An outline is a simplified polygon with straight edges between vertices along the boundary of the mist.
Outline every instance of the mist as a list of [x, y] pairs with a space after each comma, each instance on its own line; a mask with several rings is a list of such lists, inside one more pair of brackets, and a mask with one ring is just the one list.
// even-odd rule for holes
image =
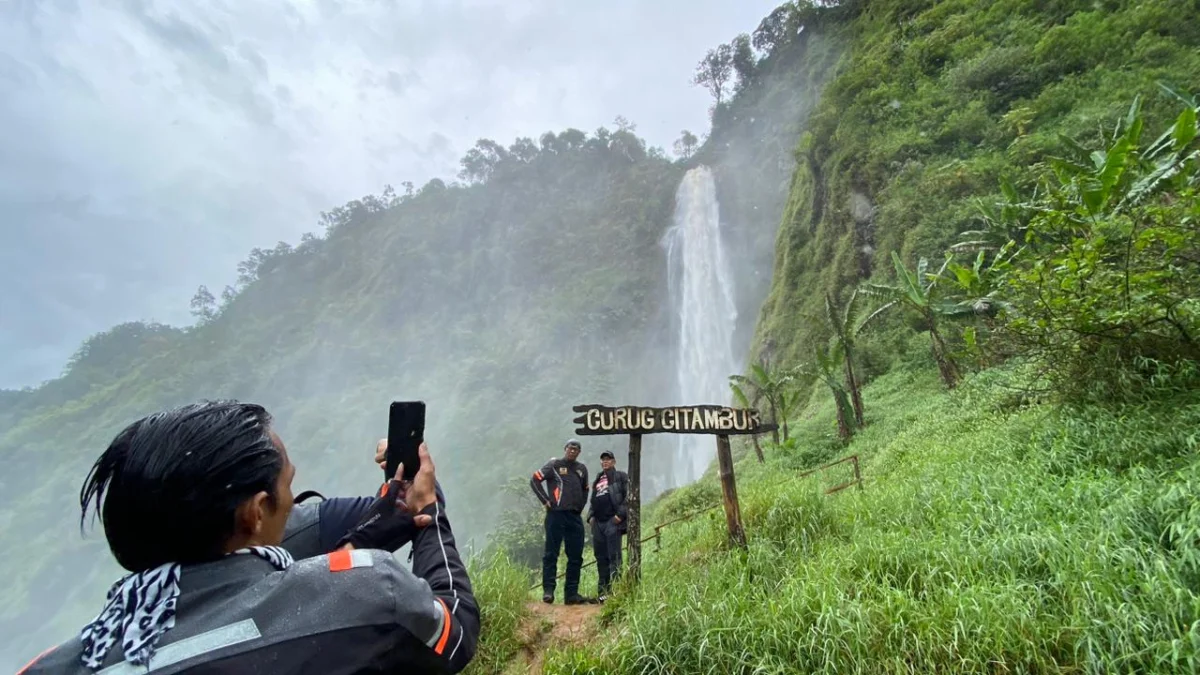
[[[288, 71], [281, 56], [301, 51], [296, 44], [259, 44], [260, 67], [242, 42], [243, 67], [240, 93], [271, 90], [276, 99], [247, 98], [229, 129], [216, 122], [235, 110], [200, 90], [231, 84], [224, 70], [176, 72], [177, 85], [195, 88], [183, 132], [151, 125], [138, 143], [122, 151], [120, 138], [140, 136], [135, 110], [92, 104], [84, 114], [60, 102], [55, 120], [34, 128], [32, 112], [55, 101], [41, 75], [11, 85], [33, 95], [1, 109], [0, 129], [25, 129], [19, 151], [80, 172], [22, 172], [11, 194], [38, 195], [4, 225], [3, 309], [3, 377], [24, 385], [64, 372], [37, 388], [0, 392], [0, 450], [10, 461], [0, 480], [0, 519], [6, 544], [36, 551], [35, 559], [2, 566], [14, 583], [0, 613], [0, 663], [16, 667], [45, 647], [70, 636], [99, 609], [109, 585], [123, 574], [107, 551], [99, 524], [79, 537], [77, 503], [60, 488], [78, 485], [96, 456], [124, 425], [155, 410], [204, 398], [236, 398], [266, 405], [298, 469], [294, 488], [336, 496], [371, 494], [383, 477], [371, 460], [376, 440], [386, 434], [388, 401], [419, 398], [428, 403], [427, 433], [458, 538], [468, 556], [482, 551], [512, 526], [540, 517], [529, 505], [528, 477], [573, 435], [573, 404], [665, 405], [689, 403], [677, 389], [678, 348], [663, 243], [684, 172], [701, 163], [713, 167], [736, 296], [738, 323], [730, 327], [734, 356], [744, 359], [769, 280], [776, 232], [792, 166], [791, 151], [821, 79], [806, 71], [766, 71], [751, 91], [719, 111], [710, 137], [697, 155], [684, 159], [663, 152], [685, 127], [703, 135], [709, 124], [707, 93], [687, 83], [704, 49], [754, 27], [768, 6], [714, 7], [692, 31], [675, 30], [682, 13], [621, 3], [601, 9], [443, 6], [417, 41], [430, 50], [384, 112], [347, 113], [345, 104], [377, 89], [331, 77], [336, 70], [375, 72], [387, 62], [384, 18], [397, 30], [415, 17], [380, 15], [382, 4], [339, 13], [328, 3], [287, 15], [286, 26], [313, 40], [315, 52]], [[244, 19], [231, 3], [203, 21], [139, 6], [86, 10], [64, 4], [18, 16], [28, 28], [15, 64], [49, 52], [45, 11], [103, 41], [106, 19], [127, 27], [132, 17], [191, 37], [157, 45], [162, 50], [198, 50], [201, 35], [231, 69], [233, 40], [219, 26]], [[645, 443], [643, 498], [650, 500], [675, 483], [672, 438], [654, 437]], [[602, 450], [611, 450], [624, 468], [626, 437], [585, 437], [581, 460], [594, 467]], [[56, 154], [37, 143], [70, 122], [78, 139], [110, 135]], [[487, 56], [454, 54], [481, 34], [504, 36]], [[342, 62], [333, 57], [354, 26], [372, 36]], [[188, 307], [199, 283], [213, 291], [211, 300]], [[71, 81], [88, 74], [79, 55]]]
[[4, 3], [0, 15], [0, 213], [0, 387], [18, 388], [56, 377], [84, 338], [123, 321], [155, 320], [177, 325], [189, 324], [188, 301], [201, 283], [218, 290], [234, 282], [236, 265], [252, 247], [270, 247], [315, 229], [318, 213], [391, 184], [455, 178], [458, 159], [479, 137], [507, 139], [570, 126], [591, 130], [623, 114], [652, 144], [667, 148], [682, 128], [704, 128], [706, 93], [688, 82], [694, 63], [706, 48], [738, 31], [751, 30], [773, 2], [618, 2], [569, 8], [550, 2], [463, 2], [443, 3], [325, 2], [206, 3], [203, 9], [183, 2]]

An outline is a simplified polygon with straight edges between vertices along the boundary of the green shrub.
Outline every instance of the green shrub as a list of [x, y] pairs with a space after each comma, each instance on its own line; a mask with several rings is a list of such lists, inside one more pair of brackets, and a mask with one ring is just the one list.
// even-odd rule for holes
[[1019, 197], [1011, 190], [1008, 204], [1000, 213], [986, 206], [987, 237], [1010, 237], [1010, 247], [1020, 246], [1019, 254], [994, 266], [1002, 278], [996, 293], [1003, 300], [1002, 333], [1006, 348], [1039, 359], [1053, 386], [1066, 397], [1104, 400], [1125, 398], [1152, 380], [1151, 363], [1173, 370], [1200, 359], [1200, 169], [1200, 134], [1195, 103], [1188, 103], [1173, 125], [1160, 135], [1144, 138], [1140, 101], [1136, 101], [1102, 149], [1090, 151], [1066, 138], [1067, 155], [1050, 159], [1034, 197]]

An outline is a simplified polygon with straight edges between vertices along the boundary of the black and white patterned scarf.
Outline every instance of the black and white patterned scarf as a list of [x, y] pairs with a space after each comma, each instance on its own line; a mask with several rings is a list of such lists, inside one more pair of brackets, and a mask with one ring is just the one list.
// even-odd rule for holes
[[[82, 662], [93, 670], [99, 669], [120, 634], [125, 660], [134, 665], [146, 665], [155, 652], [160, 636], [174, 626], [176, 605], [178, 600], [181, 566], [176, 563], [168, 563], [154, 568], [126, 576], [111, 587], [104, 607], [97, 618], [83, 628], [80, 635], [83, 645]], [[266, 560], [279, 570], [286, 570], [293, 562], [292, 556], [284, 549], [274, 546], [262, 547], [256, 546], [235, 551], [229, 555], [251, 554]]]

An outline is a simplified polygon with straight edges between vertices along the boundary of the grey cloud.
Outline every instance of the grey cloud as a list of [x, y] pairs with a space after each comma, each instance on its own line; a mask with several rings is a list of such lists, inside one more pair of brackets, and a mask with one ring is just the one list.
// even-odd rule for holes
[[213, 40], [197, 26], [181, 19], [178, 15], [172, 12], [167, 12], [160, 16], [151, 13], [145, 3], [131, 0], [125, 3], [129, 15], [145, 28], [147, 34], [155, 38], [167, 50], [180, 52], [189, 62], [203, 65], [223, 73], [229, 71], [230, 67], [229, 61], [223, 50], [214, 44]]
[[256, 74], [265, 80], [269, 76], [267, 63], [255, 48], [245, 42], [241, 42], [238, 46], [237, 52], [241, 58], [253, 68]]
[[387, 88], [394, 94], [399, 95], [403, 95], [408, 88], [414, 84], [422, 82], [418, 74], [410, 71], [402, 75], [394, 70], [388, 70], [385, 81]]
[[688, 83], [694, 65], [706, 49], [756, 25], [778, 0], [612, 0], [606, 3], [566, 3], [555, 0], [322, 1], [314, 5], [274, 0], [163, 0], [156, 2], [42, 0], [0, 4], [0, 386], [24, 386], [55, 375], [84, 337], [122, 321], [140, 318], [186, 323], [188, 299], [200, 283], [219, 289], [236, 278], [235, 266], [253, 246], [270, 246], [314, 229], [320, 211], [401, 182], [455, 177], [459, 157], [481, 136], [502, 142], [568, 127], [592, 130], [624, 114], [652, 144], [668, 147], [682, 127], [701, 133], [706, 126], [707, 94]]

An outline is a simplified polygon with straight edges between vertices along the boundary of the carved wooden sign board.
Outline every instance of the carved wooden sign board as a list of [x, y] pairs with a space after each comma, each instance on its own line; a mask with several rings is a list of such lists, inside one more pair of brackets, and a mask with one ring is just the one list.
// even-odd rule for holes
[[664, 433], [685, 434], [740, 435], [765, 433], [777, 427], [773, 424], [762, 424], [758, 410], [726, 407], [713, 405], [679, 406], [660, 408], [633, 406], [610, 407], [601, 405], [588, 404], [573, 406], [574, 412], [583, 414], [573, 420], [579, 426], [576, 430], [576, 435], [611, 435]]

